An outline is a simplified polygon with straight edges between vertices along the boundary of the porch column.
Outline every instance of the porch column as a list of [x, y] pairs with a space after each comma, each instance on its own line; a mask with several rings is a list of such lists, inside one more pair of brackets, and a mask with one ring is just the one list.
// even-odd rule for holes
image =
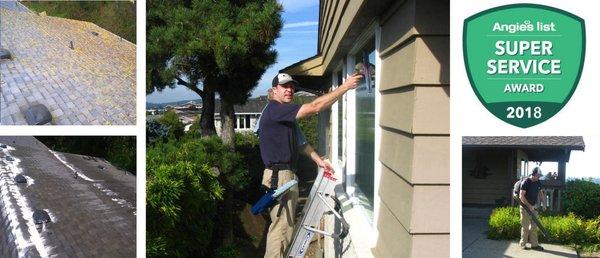
[[564, 191], [566, 184], [566, 162], [564, 161], [559, 161], [558, 166], [558, 180], [560, 180], [561, 184], [561, 186], [558, 191], [557, 206], [557, 207], [559, 211], [563, 211], [563, 207], [561, 201], [561, 193], [563, 189]]

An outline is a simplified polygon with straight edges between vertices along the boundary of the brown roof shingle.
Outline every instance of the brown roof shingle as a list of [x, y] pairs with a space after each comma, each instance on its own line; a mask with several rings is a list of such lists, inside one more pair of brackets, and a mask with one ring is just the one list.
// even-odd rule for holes
[[547, 148], [564, 148], [574, 150], [585, 150], [585, 144], [582, 136], [491, 136], [477, 137], [465, 136], [462, 140], [463, 147], [524, 147]]

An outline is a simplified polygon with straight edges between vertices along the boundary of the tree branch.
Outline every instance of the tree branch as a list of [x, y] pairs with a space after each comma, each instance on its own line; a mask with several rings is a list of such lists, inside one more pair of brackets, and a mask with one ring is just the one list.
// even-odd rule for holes
[[181, 85], [185, 85], [184, 86], [198, 94], [199, 96], [203, 96], [204, 92], [200, 89], [196, 87], [196, 84], [193, 84], [182, 79], [178, 76], [175, 76], [176, 81], [177, 79], [177, 84]]

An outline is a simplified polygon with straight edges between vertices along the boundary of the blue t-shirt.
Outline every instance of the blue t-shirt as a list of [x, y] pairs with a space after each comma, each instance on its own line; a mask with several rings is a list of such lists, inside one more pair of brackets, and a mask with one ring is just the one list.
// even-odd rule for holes
[[291, 153], [297, 153], [296, 132], [296, 116], [300, 108], [299, 104], [285, 104], [274, 101], [270, 101], [263, 111], [259, 124], [259, 142], [263, 163], [267, 166], [276, 163], [283, 163], [292, 164], [295, 160]]
[[[301, 146], [306, 144], [308, 143], [305, 136], [300, 128], [299, 124], [296, 122], [294, 123], [296, 135], [296, 140], [297, 146]], [[258, 136], [259, 136], [260, 128], [260, 121], [262, 116], [258, 118], [257, 123], [254, 129], [254, 133]], [[261, 112], [261, 115], [266, 107], [266, 106], [265, 107]]]
[[535, 181], [535, 182], [529, 178], [526, 178], [522, 183], [520, 189], [520, 190], [524, 190], [526, 191], [525, 196], [530, 205], [534, 205], [537, 203], [539, 191], [541, 190], [541, 184], [540, 180]]

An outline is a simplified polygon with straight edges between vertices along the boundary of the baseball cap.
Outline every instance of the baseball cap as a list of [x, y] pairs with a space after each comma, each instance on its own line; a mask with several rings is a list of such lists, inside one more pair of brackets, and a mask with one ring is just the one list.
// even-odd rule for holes
[[541, 172], [542, 172], [540, 167], [535, 167], [532, 172], [531, 175], [536, 176], [541, 176]]
[[291, 82], [295, 83], [295, 85], [299, 85], [299, 83], [295, 80], [288, 74], [284, 73], [280, 73], [274, 77], [272, 83], [272, 87], [274, 87], [278, 85], [282, 85], [286, 83]]

